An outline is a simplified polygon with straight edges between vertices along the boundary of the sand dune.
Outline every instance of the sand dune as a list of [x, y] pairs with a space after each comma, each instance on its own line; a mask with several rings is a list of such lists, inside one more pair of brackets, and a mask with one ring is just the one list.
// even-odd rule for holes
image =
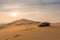
[[17, 26], [9, 28], [8, 28], [1, 30], [0, 31], [0, 40], [60, 40], [60, 28], [55, 27], [57, 28], [50, 26], [52, 27], [38, 27], [38, 25], [34, 24], [36, 25], [32, 24], [34, 25], [31, 24], [29, 25], [21, 25], [21, 28], [19, 25], [17, 28]]
[[51, 26], [47, 27], [38, 27], [39, 23], [33, 23], [31, 24], [26, 24], [17, 26], [13, 25], [10, 26], [4, 29], [0, 30], [0, 40], [60, 40], [60, 24], [58, 28], [57, 24], [51, 24]]
[[34, 24], [36, 23], [37, 24], [41, 22], [36, 22], [31, 20], [25, 19], [20, 19], [22, 20], [17, 20], [10, 23], [4, 24], [0, 24], [0, 30], [8, 27], [18, 26], [23, 25]]

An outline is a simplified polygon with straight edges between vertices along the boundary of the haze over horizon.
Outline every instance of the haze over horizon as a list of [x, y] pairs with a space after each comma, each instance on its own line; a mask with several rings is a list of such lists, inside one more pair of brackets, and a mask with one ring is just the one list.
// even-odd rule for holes
[[[39, 21], [43, 21], [56, 22], [60, 22], [60, 0], [0, 0], [0, 23], [4, 23], [13, 22], [11, 21], [22, 19], [22, 18], [27, 19]], [[12, 13], [15, 12], [16, 14], [16, 15]]]

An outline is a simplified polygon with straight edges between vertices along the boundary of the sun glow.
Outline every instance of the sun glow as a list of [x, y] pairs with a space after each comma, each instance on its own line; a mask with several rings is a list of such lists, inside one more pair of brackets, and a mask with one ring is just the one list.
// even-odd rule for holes
[[11, 16], [16, 17], [18, 13], [16, 12], [12, 12]]

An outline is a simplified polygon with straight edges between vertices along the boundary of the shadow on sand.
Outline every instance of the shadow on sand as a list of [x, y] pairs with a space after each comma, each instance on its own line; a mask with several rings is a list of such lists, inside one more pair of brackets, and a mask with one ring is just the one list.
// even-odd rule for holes
[[50, 28], [59, 29], [60, 29], [60, 26], [50, 26]]

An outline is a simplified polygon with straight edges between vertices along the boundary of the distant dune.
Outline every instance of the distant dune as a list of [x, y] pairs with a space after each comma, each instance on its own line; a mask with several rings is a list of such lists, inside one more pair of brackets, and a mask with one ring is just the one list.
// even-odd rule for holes
[[9, 25], [21, 25], [28, 24], [35, 23], [35, 21], [24, 19], [20, 19], [22, 20], [17, 20], [13, 22], [8, 24]]
[[10, 23], [4, 24], [0, 24], [0, 29], [6, 28], [9, 27], [18, 26], [23, 25], [34, 24], [39, 24], [41, 22], [38, 22], [26, 19], [20, 19], [22, 20], [17, 20]]

